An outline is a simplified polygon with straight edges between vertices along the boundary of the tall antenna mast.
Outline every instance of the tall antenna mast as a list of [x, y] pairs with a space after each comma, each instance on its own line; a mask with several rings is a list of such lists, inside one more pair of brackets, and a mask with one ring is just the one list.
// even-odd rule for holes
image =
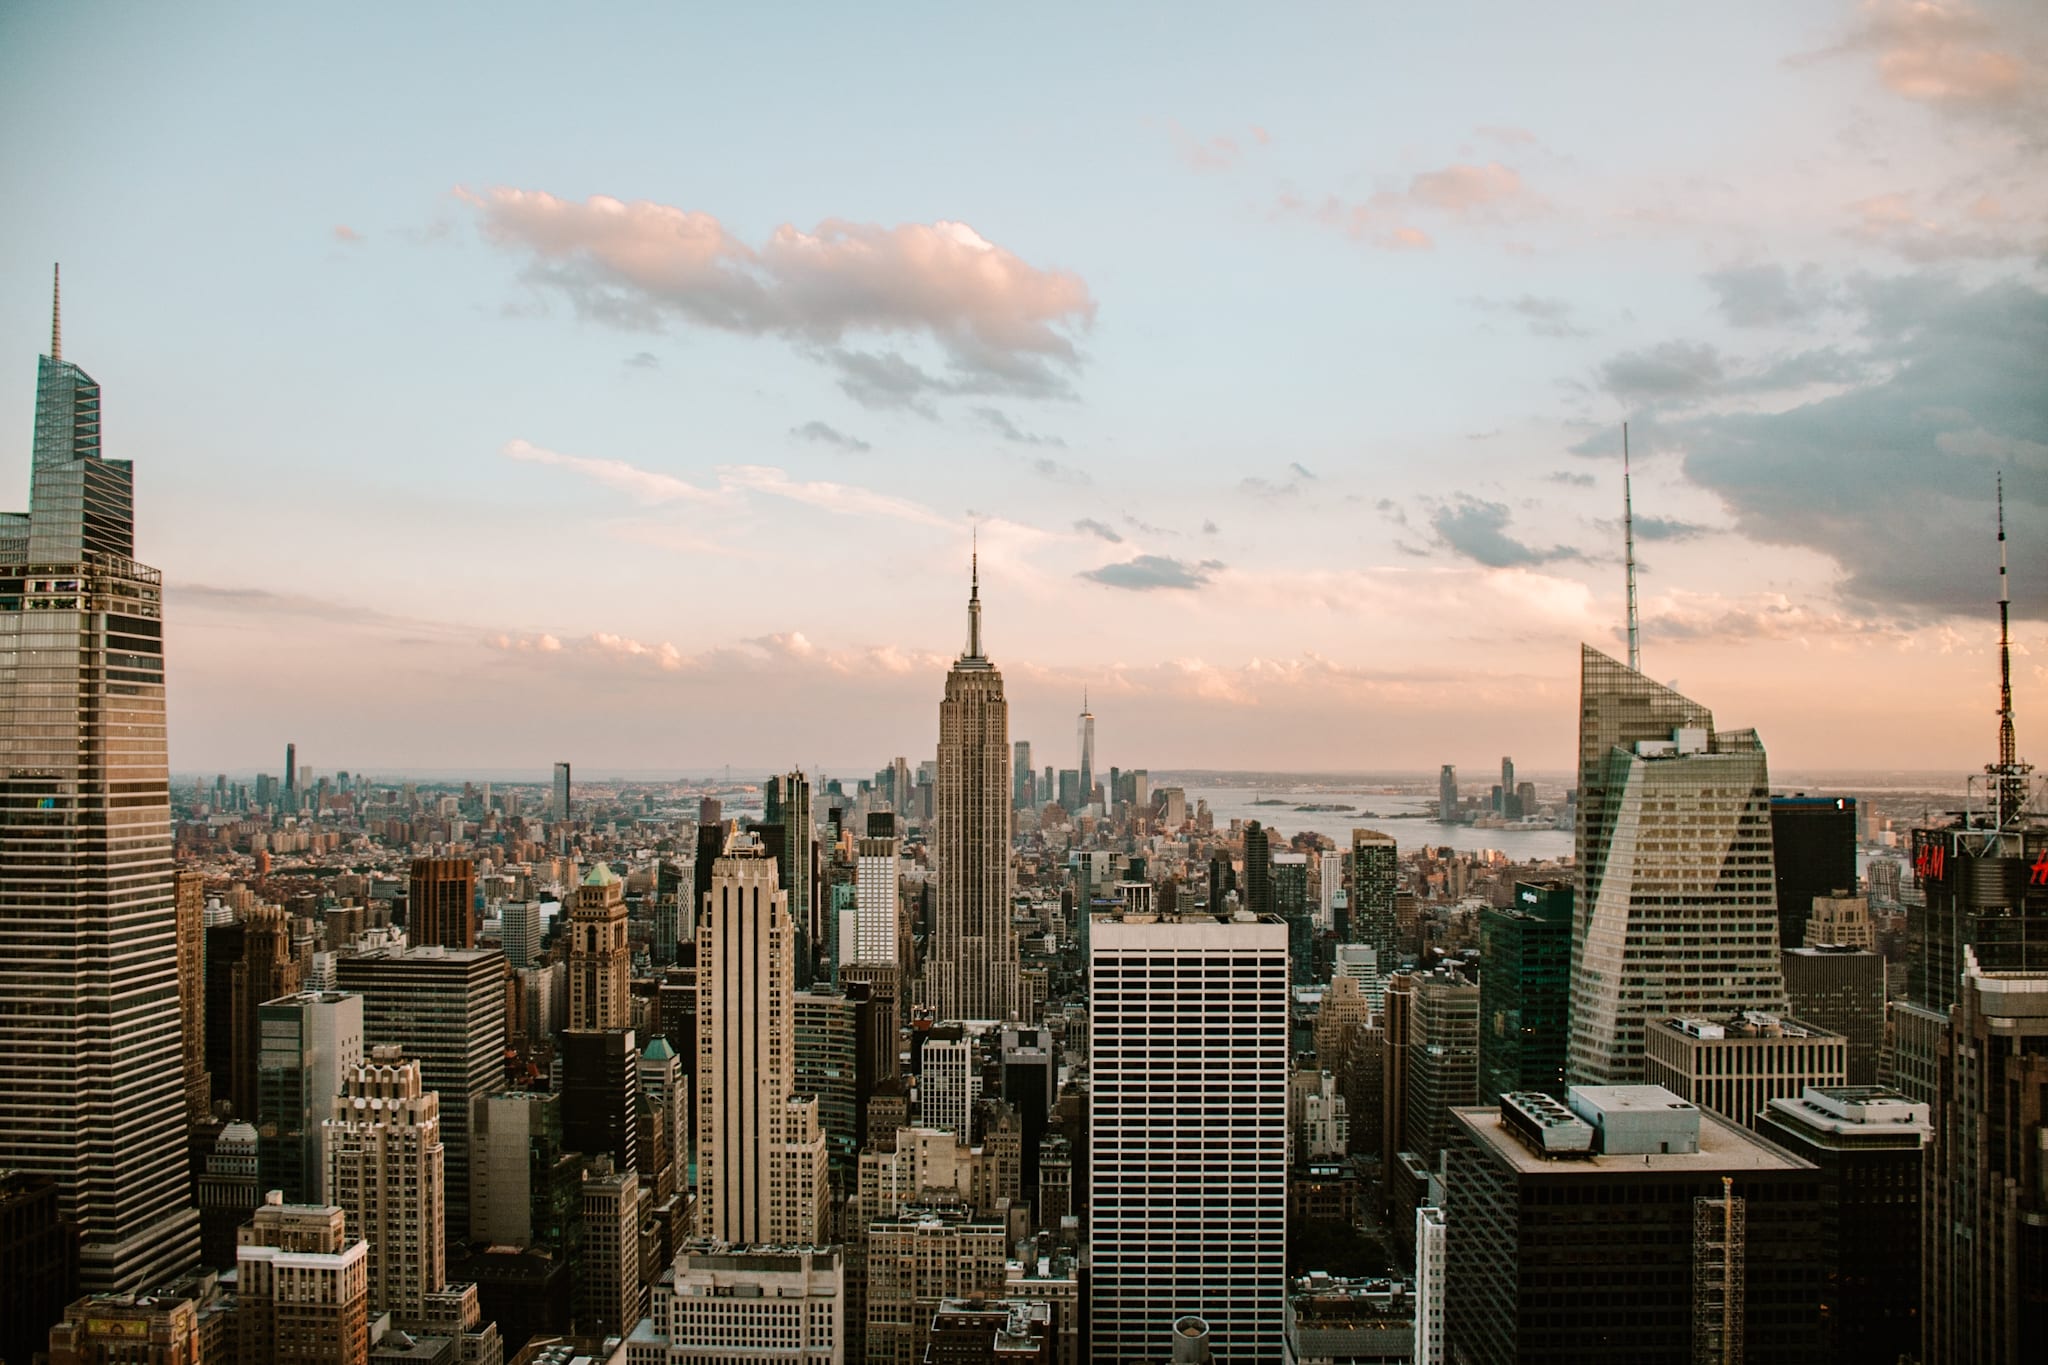
[[2009, 626], [2010, 601], [2008, 579], [2006, 537], [2003, 516], [2002, 471], [1997, 480], [1997, 536], [1999, 551], [2000, 678], [2000, 711], [1999, 762], [1987, 766], [1987, 775], [1993, 779], [1994, 797], [1994, 817], [1997, 827], [2002, 828], [2016, 819], [2026, 804], [2030, 766], [2017, 760], [2011, 684]]
[[1627, 423], [1623, 422], [1624, 461], [1624, 513], [1627, 604], [1628, 666], [1633, 671], [1640, 672], [1640, 642], [1635, 561], [1633, 543], [1632, 497]]

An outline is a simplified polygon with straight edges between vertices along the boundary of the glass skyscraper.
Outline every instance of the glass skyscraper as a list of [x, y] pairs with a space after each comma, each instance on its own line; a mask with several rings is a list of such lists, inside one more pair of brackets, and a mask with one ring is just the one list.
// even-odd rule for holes
[[1717, 1016], [1786, 1008], [1779, 953], [1766, 753], [1753, 730], [1715, 730], [1710, 710], [1589, 647], [1583, 649], [1578, 815], [1575, 848], [1581, 882], [1574, 911], [1569, 1078], [1573, 1084], [1633, 1084], [1642, 1081], [1647, 1021], [1670, 1014]]
[[0, 1165], [54, 1175], [66, 1215], [82, 1227], [81, 1286], [89, 1291], [131, 1291], [181, 1274], [199, 1257], [198, 1212], [189, 1206], [165, 719], [161, 575], [133, 561], [132, 466], [101, 457], [100, 386], [63, 355], [56, 328], [39, 366], [29, 512], [0, 516]]

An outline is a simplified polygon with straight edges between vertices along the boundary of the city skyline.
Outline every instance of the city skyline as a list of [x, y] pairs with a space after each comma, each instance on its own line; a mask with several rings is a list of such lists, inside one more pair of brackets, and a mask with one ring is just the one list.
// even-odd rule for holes
[[[2042, 334], [2041, 15], [2022, 4], [1776, 6], [1736, 26], [1668, 5], [1602, 15], [1598, 30], [1492, 6], [1476, 21], [1319, 10], [1313, 44], [1292, 24], [1142, 10], [1012, 33], [995, 15], [945, 15], [917, 33], [820, 12], [792, 55], [755, 18], [620, 11], [601, 26], [478, 26], [453, 10], [411, 27], [403, 52], [333, 16], [241, 14], [225, 46], [166, 16], [96, 25], [87, 6], [0, 19], [0, 110], [70, 109], [66, 139], [9, 149], [20, 200], [0, 322], [24, 361], [48, 327], [47, 261], [68, 262], [75, 346], [116, 396], [107, 421], [141, 468], [142, 558], [166, 568], [174, 768], [261, 766], [287, 730], [313, 755], [454, 769], [578, 763], [860, 762], [849, 731], [887, 752], [927, 753], [938, 681], [959, 645], [951, 600], [976, 525], [1004, 635], [1016, 735], [1053, 744], [1084, 688], [1103, 718], [1104, 756], [1219, 768], [1434, 768], [1460, 742], [1549, 771], [1570, 766], [1573, 647], [1622, 647], [1619, 425], [1632, 421], [1645, 671], [1753, 720], [1779, 765], [1974, 769], [1996, 737], [1960, 699], [1992, 693], [1992, 479], [2007, 474], [2021, 745], [2044, 697], [2048, 413], [2030, 368]], [[598, 92], [572, 106], [517, 76], [544, 50], [562, 88]], [[0, 365], [0, 405], [27, 406], [28, 375]], [[29, 452], [0, 443], [0, 482], [19, 483]], [[1714, 121], [1614, 117], [1694, 104]], [[674, 592], [707, 572], [748, 592]]]

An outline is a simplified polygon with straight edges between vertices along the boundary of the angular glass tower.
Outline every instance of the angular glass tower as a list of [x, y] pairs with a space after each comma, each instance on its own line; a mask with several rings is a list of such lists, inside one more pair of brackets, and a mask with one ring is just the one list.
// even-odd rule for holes
[[81, 1282], [88, 1291], [130, 1291], [168, 1279], [197, 1262], [198, 1214], [189, 1205], [165, 718], [160, 574], [133, 561], [132, 467], [101, 457], [99, 385], [62, 355], [55, 328], [39, 370], [29, 513], [0, 517], [0, 1165], [50, 1174], [58, 1179], [65, 1214], [82, 1226]]
[[1783, 1011], [1768, 778], [1764, 749], [1753, 730], [1716, 731], [1709, 710], [1587, 646], [1583, 649], [1578, 816], [1575, 849], [1580, 879], [1573, 920], [1569, 1082], [1610, 1086], [1642, 1082], [1645, 1023], [1668, 1014], [1725, 1015], [1748, 1010]]

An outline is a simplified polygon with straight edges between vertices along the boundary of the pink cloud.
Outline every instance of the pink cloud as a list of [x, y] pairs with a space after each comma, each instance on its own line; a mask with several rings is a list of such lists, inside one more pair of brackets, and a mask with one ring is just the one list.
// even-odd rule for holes
[[[1097, 307], [1083, 279], [1070, 271], [1038, 268], [957, 220], [884, 226], [829, 219], [806, 231], [785, 223], [756, 246], [739, 239], [710, 214], [647, 201], [625, 201], [601, 195], [575, 202], [543, 191], [500, 187], [482, 193], [456, 192], [478, 212], [486, 239], [529, 260], [528, 282], [564, 294], [582, 314], [628, 328], [655, 329], [669, 319], [743, 334], [780, 336], [811, 348], [835, 345], [851, 335], [888, 334], [927, 338], [939, 346], [955, 373], [943, 382], [915, 371], [920, 386], [946, 392], [1057, 392], [1066, 387], [1058, 372], [1079, 367], [1074, 337], [1091, 324]], [[849, 352], [821, 356], [843, 366]], [[892, 353], [870, 359], [905, 364]]]
[[332, 230], [332, 234], [335, 240], [342, 243], [351, 245], [360, 244], [364, 239], [364, 235], [346, 225], [336, 225]]
[[562, 454], [515, 438], [503, 446], [500, 453], [511, 460], [565, 469], [645, 503], [656, 504], [677, 501], [712, 503], [719, 501], [719, 495], [674, 476], [644, 469], [620, 460]]
[[1416, 175], [1411, 182], [1408, 196], [1412, 201], [1458, 217], [1466, 216], [1479, 209], [1524, 197], [1525, 191], [1520, 173], [1498, 162], [1490, 162], [1483, 166], [1459, 164]]
[[1876, 73], [1883, 86], [1901, 97], [1938, 108], [2010, 120], [2038, 121], [2048, 108], [2048, 11], [2034, 0], [1993, 0], [1979, 5], [1963, 0], [1863, 0], [1859, 21], [1840, 44], [1792, 58], [1800, 63], [1858, 53], [1874, 53]]

